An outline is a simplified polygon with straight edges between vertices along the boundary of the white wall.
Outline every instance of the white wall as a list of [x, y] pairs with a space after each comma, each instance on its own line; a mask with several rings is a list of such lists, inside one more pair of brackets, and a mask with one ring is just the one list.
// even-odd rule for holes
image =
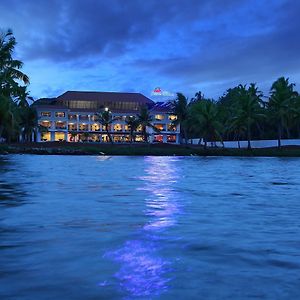
[[[254, 148], [260, 148], [277, 147], [278, 145], [278, 141], [276, 140], [254, 140], [252, 141], [251, 142], [251, 147]], [[295, 145], [300, 146], [300, 139], [285, 139], [281, 140], [281, 146]], [[238, 148], [238, 142], [236, 141], [225, 141], [224, 143], [224, 147], [227, 148]], [[246, 141], [240, 141], [240, 147], [243, 148], [247, 148], [248, 146], [248, 142]], [[194, 144], [198, 144], [199, 140], [200, 139], [193, 139], [192, 142]], [[215, 144], [219, 147], [222, 147], [222, 145], [219, 141]], [[210, 147], [212, 143], [207, 143], [208, 147]], [[191, 140], [189, 140], [190, 144]], [[203, 145], [203, 141], [201, 144]]]

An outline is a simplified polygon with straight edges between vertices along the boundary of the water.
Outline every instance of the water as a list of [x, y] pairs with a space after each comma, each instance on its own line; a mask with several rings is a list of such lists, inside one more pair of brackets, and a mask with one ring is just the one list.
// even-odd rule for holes
[[201, 299], [300, 299], [300, 160], [291, 158], [222, 158], [174, 157], [123, 157], [10, 155], [0, 157], [0, 299]]

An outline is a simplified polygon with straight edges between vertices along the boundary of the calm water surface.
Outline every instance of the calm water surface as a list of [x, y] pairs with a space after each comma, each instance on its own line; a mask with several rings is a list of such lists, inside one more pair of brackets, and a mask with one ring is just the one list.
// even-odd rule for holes
[[286, 158], [222, 158], [174, 157], [124, 157], [8, 155], [0, 158], [0, 299], [206, 299], [300, 299], [300, 159]]

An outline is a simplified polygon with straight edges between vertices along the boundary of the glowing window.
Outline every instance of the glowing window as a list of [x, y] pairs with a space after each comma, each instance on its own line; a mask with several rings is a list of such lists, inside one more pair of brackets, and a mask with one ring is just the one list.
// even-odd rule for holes
[[40, 125], [44, 127], [49, 128], [51, 127], [51, 123], [52, 122], [48, 121], [44, 120], [46, 121], [42, 121], [41, 120]]
[[155, 116], [155, 120], [163, 120], [164, 118], [164, 116], [160, 114], [156, 114]]
[[65, 134], [61, 132], [55, 132], [55, 141], [64, 141], [65, 139]]
[[177, 120], [177, 116], [175, 115], [169, 115], [169, 120], [173, 121]]
[[55, 116], [58, 118], [64, 118], [65, 116], [65, 112], [55, 112]]
[[176, 135], [167, 135], [167, 142], [171, 143], [175, 143], [176, 141]]
[[41, 116], [44, 117], [51, 117], [51, 112], [41, 112]]
[[44, 141], [51, 141], [51, 136], [50, 132], [42, 132], [41, 135], [41, 140]]
[[161, 131], [165, 130], [164, 129], [164, 125], [162, 124], [157, 124], [153, 125], [156, 126], [154, 127]]
[[115, 124], [113, 127], [114, 131], [122, 131], [122, 125], [120, 124]]

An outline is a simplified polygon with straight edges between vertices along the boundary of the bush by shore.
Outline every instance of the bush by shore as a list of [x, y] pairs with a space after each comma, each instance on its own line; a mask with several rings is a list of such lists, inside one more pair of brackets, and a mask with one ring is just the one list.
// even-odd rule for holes
[[158, 156], [190, 156], [194, 155], [197, 156], [255, 156], [278, 157], [300, 157], [300, 146], [288, 146], [279, 148], [275, 147], [271, 148], [255, 149], [248, 150], [246, 149], [219, 148], [212, 148], [204, 149], [203, 147], [196, 145], [181, 145], [159, 144], [147, 144], [125, 145], [113, 144], [115, 145], [105, 144], [80, 144], [57, 142], [50, 142], [46, 143], [37, 143], [15, 144], [0, 144], [0, 154], [31, 154], [54, 155], [136, 155], [145, 156], [149, 155]]

